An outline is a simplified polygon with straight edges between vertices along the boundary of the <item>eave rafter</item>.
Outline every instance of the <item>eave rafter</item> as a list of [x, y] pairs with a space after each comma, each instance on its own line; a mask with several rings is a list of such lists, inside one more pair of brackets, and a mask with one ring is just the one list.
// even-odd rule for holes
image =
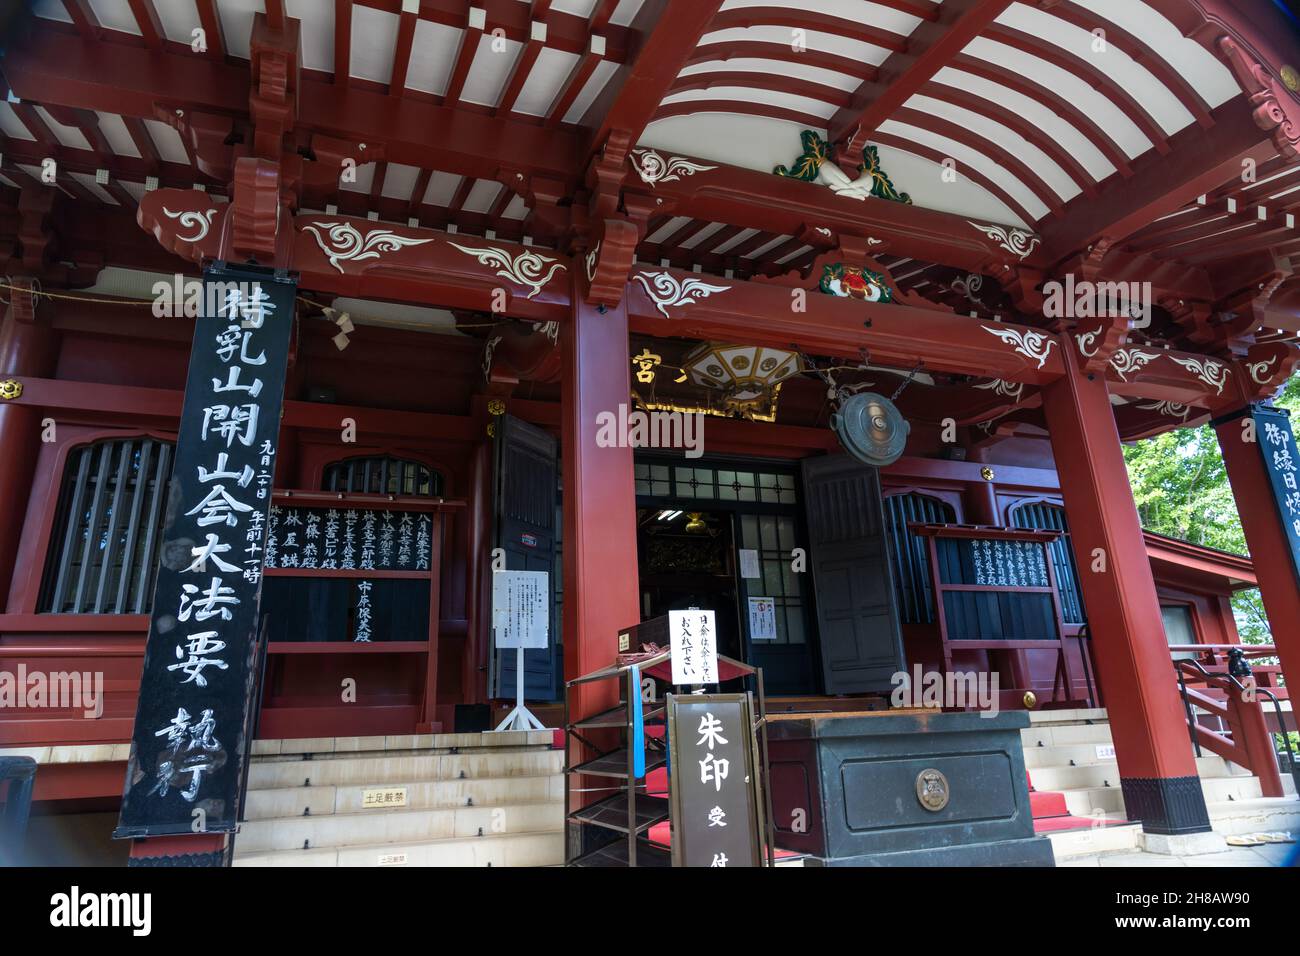
[[924, 22], [880, 65], [875, 78], [866, 81], [854, 93], [849, 103], [837, 111], [828, 124], [830, 141], [844, 144], [841, 153], [849, 163], [860, 156], [882, 122], [888, 119], [973, 39], [981, 34], [1010, 4], [1012, 0], [947, 0], [940, 6], [925, 10]]

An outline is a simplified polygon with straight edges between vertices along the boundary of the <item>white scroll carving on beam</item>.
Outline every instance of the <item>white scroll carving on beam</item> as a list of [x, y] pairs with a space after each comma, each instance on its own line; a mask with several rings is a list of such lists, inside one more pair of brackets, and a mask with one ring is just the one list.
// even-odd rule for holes
[[1096, 342], [1097, 338], [1105, 328], [1104, 324], [1092, 331], [1080, 334], [1075, 336], [1079, 352], [1086, 358], [1091, 358], [1096, 355], [1100, 347]]
[[[395, 252], [406, 246], [419, 245], [433, 241], [433, 237], [421, 238], [402, 236], [389, 229], [376, 229], [367, 231], [364, 236], [349, 222], [316, 222], [304, 226], [304, 230], [312, 234], [321, 250], [336, 270], [343, 274], [345, 268], [339, 263], [378, 258], [384, 253]], [[326, 237], [322, 237], [318, 229], [326, 230]]]
[[662, 315], [669, 318], [668, 307], [692, 304], [715, 293], [719, 293], [729, 290], [730, 286], [709, 284], [699, 279], [690, 278], [680, 281], [667, 272], [654, 272], [642, 271], [633, 276], [642, 286], [648, 296]]
[[164, 206], [163, 211], [168, 217], [177, 220], [180, 227], [185, 228], [195, 228], [195, 234], [191, 236], [177, 234], [177, 238], [185, 242], [197, 242], [201, 240], [208, 234], [213, 219], [217, 211], [215, 207], [200, 211], [193, 210], [173, 212]]
[[1141, 369], [1154, 359], [1159, 357], [1159, 353], [1147, 352], [1137, 349], [1119, 349], [1111, 356], [1110, 363], [1122, 380], [1128, 381], [1127, 374]]
[[479, 264], [497, 268], [495, 275], [508, 279], [531, 290], [525, 298], [533, 299], [558, 271], [567, 268], [555, 258], [545, 256], [527, 248], [513, 256], [507, 251], [498, 247], [474, 248], [448, 242], [452, 247], [475, 258]]
[[1228, 372], [1227, 366], [1209, 359], [1169, 356], [1175, 363], [1193, 373], [1199, 379], [1207, 385], [1216, 388], [1216, 394], [1222, 394], [1223, 388], [1226, 383]]
[[1179, 418], [1185, 422], [1190, 412], [1190, 406], [1185, 404], [1166, 400], [1137, 405], [1138, 409], [1153, 410], [1173, 418]]
[[1281, 358], [1275, 354], [1274, 356], [1260, 361], [1247, 364], [1247, 370], [1253, 382], [1258, 385], [1266, 385], [1273, 374], [1269, 371], [1270, 367]]
[[1007, 343], [1015, 346], [1014, 351], [1036, 361], [1038, 370], [1043, 368], [1055, 342], [1049, 334], [1033, 330], [980, 326], [985, 330]]
[[1039, 237], [1028, 231], [1015, 227], [1006, 227], [996, 224], [982, 224], [968, 220], [969, 224], [984, 233], [986, 237], [997, 242], [999, 246], [1022, 260], [1028, 256], [1041, 241]]
[[652, 148], [632, 149], [628, 158], [641, 180], [653, 189], [657, 183], [678, 181], [682, 178], [691, 176], [698, 172], [714, 170], [717, 166], [707, 166], [691, 162], [682, 157], [670, 156], [666, 159]]
[[1009, 397], [1017, 401], [1021, 398], [1024, 388], [1024, 383], [1014, 383], [1001, 379], [995, 379], [973, 387], [983, 390], [991, 390], [996, 394]]

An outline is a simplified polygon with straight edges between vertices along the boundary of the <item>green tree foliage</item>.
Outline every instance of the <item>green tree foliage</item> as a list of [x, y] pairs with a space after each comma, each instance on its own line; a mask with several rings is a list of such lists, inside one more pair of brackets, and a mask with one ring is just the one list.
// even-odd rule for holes
[[[1208, 424], [1195, 428], [1176, 429], [1126, 446], [1125, 456], [1134, 497], [1144, 529], [1197, 544], [1238, 554], [1249, 554], [1215, 432]], [[1268, 642], [1270, 633], [1257, 588], [1234, 595], [1233, 605], [1242, 639], [1251, 642]], [[1300, 375], [1292, 376], [1273, 402], [1291, 412], [1295, 429], [1300, 432]]]

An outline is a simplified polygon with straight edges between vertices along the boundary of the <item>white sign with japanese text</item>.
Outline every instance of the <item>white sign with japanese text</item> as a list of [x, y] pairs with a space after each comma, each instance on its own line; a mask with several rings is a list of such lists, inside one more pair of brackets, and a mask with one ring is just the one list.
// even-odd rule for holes
[[715, 613], [711, 610], [692, 609], [679, 611], [669, 611], [669, 626], [671, 642], [672, 683], [678, 685], [718, 684], [718, 675]]
[[774, 641], [778, 639], [775, 609], [775, 600], [769, 597], [761, 596], [750, 596], [748, 600], [750, 631], [750, 640], [755, 641]]
[[492, 606], [492, 617], [495, 646], [500, 649], [544, 649], [548, 646], [550, 617], [549, 610], [549, 573], [542, 571], [498, 571], [493, 573]]

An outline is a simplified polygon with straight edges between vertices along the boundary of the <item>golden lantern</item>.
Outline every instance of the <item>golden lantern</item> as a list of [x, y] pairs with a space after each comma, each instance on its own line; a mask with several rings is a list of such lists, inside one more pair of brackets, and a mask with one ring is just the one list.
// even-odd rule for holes
[[761, 346], [752, 346], [718, 343], [703, 343], [691, 351], [683, 361], [684, 372], [692, 383], [721, 392], [724, 407], [731, 413], [769, 420], [775, 416], [775, 395], [780, 382], [804, 370], [798, 352]]

